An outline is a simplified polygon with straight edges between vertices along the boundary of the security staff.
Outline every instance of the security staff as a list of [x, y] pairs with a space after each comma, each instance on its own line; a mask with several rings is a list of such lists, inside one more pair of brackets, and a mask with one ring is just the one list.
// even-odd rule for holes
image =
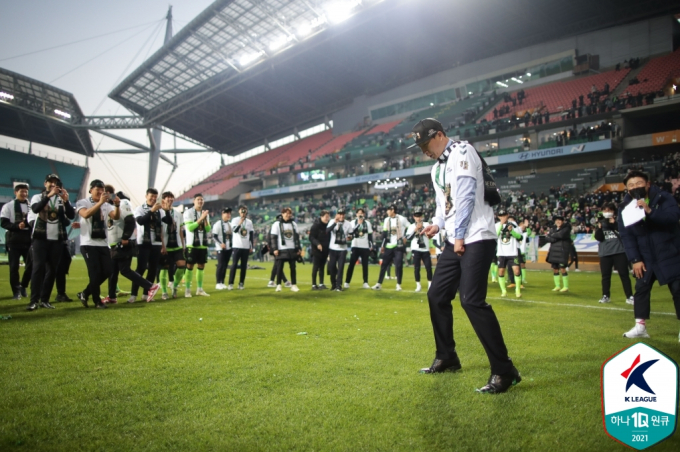
[[57, 174], [48, 174], [45, 179], [43, 192], [34, 196], [31, 200], [31, 210], [35, 217], [32, 235], [32, 247], [33, 267], [31, 279], [31, 292], [30, 303], [27, 310], [32, 311], [39, 306], [46, 308], [54, 309], [49, 300], [55, 279], [62, 252], [64, 248], [63, 244], [67, 239], [66, 224], [75, 217], [75, 211], [69, 200], [69, 196], [66, 190], [60, 187], [61, 182]]
[[432, 266], [429, 245], [429, 239], [420, 233], [431, 224], [423, 221], [423, 211], [422, 207], [414, 207], [413, 216], [415, 223], [410, 225], [406, 233], [406, 239], [411, 242], [411, 249], [413, 257], [414, 273], [416, 284], [416, 288], [415, 292], [421, 292], [422, 288], [420, 281], [420, 270], [421, 262], [425, 266], [428, 284], [428, 290], [432, 280]]
[[217, 221], [212, 227], [212, 232], [217, 254], [216, 279], [216, 284], [215, 288], [218, 290], [227, 289], [227, 287], [224, 283], [226, 273], [232, 253], [233, 239], [233, 231], [231, 223], [231, 219], [232, 209], [228, 207], [222, 210], [222, 215], [221, 220]]
[[369, 221], [365, 220], [365, 212], [363, 208], [359, 208], [356, 212], [356, 219], [351, 222], [351, 232], [353, 239], [351, 243], [351, 255], [348, 268], [344, 287], [349, 289], [352, 278], [354, 269], [358, 258], [360, 258], [363, 272], [363, 289], [370, 289], [368, 282], [369, 259], [370, 251], [373, 245], [373, 229]]
[[352, 241], [351, 230], [351, 226], [349, 222], [345, 221], [345, 211], [342, 207], [336, 211], [336, 216], [327, 224], [326, 234], [330, 236], [328, 270], [331, 280], [331, 290], [341, 292], [344, 268], [347, 251], [347, 243]]
[[[30, 256], [31, 236], [31, 230], [27, 219], [29, 211], [28, 198], [28, 184], [18, 184], [14, 187], [15, 199], [5, 204], [0, 213], [0, 226], [7, 230], [6, 237], [6, 244], [9, 257], [9, 274], [10, 283], [13, 293], [13, 299], [18, 300], [27, 296], [26, 289], [30, 283], [32, 268], [32, 260]], [[25, 265], [23, 276], [20, 282], [19, 273], [20, 261], [22, 257]]]
[[254, 230], [252, 221], [247, 218], [248, 210], [246, 206], [243, 205], [239, 207], [239, 218], [232, 220], [231, 225], [233, 232], [233, 261], [229, 276], [229, 284], [228, 289], [231, 290], [235, 281], [236, 269], [240, 267], [240, 272], [238, 289], [243, 290], [246, 276], [247, 266], [249, 255], [253, 252], [254, 236]]
[[428, 118], [420, 121], [413, 128], [414, 143], [420, 147], [423, 153], [436, 161], [431, 171], [436, 197], [436, 214], [432, 220], [434, 224], [424, 229], [422, 233], [431, 238], [443, 229], [446, 233], [446, 243], [444, 251], [438, 263], [428, 298], [436, 345], [436, 356], [430, 368], [421, 369], [425, 373], [436, 373], [446, 371], [455, 371], [461, 368], [453, 336], [453, 319], [451, 302], [460, 290], [459, 299], [490, 361], [491, 375], [486, 385], [476, 391], [484, 393], [502, 393], [522, 379], [509, 357], [498, 320], [491, 306], [485, 302], [487, 291], [487, 277], [496, 248], [493, 207], [485, 200], [485, 164], [473, 146], [466, 142], [452, 141], [446, 135], [440, 121]]

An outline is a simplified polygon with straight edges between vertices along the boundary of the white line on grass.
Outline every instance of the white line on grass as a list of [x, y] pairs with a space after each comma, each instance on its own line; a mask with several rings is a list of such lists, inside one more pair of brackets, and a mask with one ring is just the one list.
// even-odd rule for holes
[[[591, 309], [609, 310], [614, 311], [633, 312], [633, 309], [615, 308], [609, 308], [601, 306], [594, 306], [565, 303], [555, 303], [551, 302], [521, 299], [506, 297], [505, 298], [499, 297], [487, 297], [487, 299], [495, 300], [519, 302], [539, 304], [543, 304], [552, 306], [571, 307]], [[675, 316], [675, 313], [665, 312], [660, 312], [652, 311], [650, 314]], [[417, 293], [403, 290], [400, 292], [418, 294], [419, 296], [426, 295], [427, 291]], [[269, 281], [269, 278], [248, 277], [249, 279], [253, 279]], [[396, 289], [391, 289], [381, 288], [380, 291], [396, 291]]]

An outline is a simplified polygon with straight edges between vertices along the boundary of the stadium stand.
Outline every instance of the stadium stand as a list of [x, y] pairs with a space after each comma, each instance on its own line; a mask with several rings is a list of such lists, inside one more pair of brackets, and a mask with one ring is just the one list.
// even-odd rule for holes
[[624, 91], [631, 96], [637, 96], [640, 92], [644, 94], [661, 91], [671, 79], [680, 77], [680, 47], [676, 51], [670, 54], [652, 59], [645, 65], [636, 77], [639, 83], [629, 85]]
[[[505, 102], [503, 98], [494, 107], [499, 110], [503, 107], [507, 107], [508, 114], [498, 117], [506, 117], [514, 115], [521, 117], [528, 111], [531, 115], [534, 111], [544, 113], [548, 111], [552, 115], [568, 110], [572, 107], [572, 101], [582, 95], [585, 99], [590, 93], [593, 85], [601, 93], [606, 82], [609, 86], [609, 92], [613, 91], [625, 77], [630, 69], [611, 71], [564, 81], [559, 81], [531, 88], [525, 90], [525, 98], [522, 103]], [[484, 119], [489, 122], [494, 120], [493, 110], [486, 114]]]
[[45, 175], [52, 173], [59, 175], [66, 189], [73, 194], [77, 193], [83, 183], [87, 170], [86, 168], [33, 155], [26, 154], [8, 149], [0, 149], [0, 159], [3, 163], [0, 167], [0, 195], [8, 194], [13, 197], [13, 181], [24, 181], [28, 182], [32, 192], [36, 189], [42, 190]]

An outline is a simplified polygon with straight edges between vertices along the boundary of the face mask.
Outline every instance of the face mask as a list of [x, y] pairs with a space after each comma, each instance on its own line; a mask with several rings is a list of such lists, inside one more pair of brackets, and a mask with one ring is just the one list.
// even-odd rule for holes
[[607, 219], [613, 218], [613, 213], [611, 212], [603, 212], [603, 217]]
[[635, 199], [643, 199], [646, 197], [647, 193], [646, 187], [640, 187], [629, 190], [629, 194]]

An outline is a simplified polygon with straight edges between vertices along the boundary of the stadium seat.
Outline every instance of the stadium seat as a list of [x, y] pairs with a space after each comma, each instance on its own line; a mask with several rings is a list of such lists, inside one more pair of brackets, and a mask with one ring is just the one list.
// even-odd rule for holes
[[[632, 96], [636, 96], [639, 93], [647, 94], [652, 92], [656, 92], [663, 89], [670, 79], [680, 76], [680, 48], [670, 54], [650, 60], [642, 69], [636, 77], [641, 83], [628, 86], [623, 92]], [[623, 93], [621, 97], [626, 97]]]

